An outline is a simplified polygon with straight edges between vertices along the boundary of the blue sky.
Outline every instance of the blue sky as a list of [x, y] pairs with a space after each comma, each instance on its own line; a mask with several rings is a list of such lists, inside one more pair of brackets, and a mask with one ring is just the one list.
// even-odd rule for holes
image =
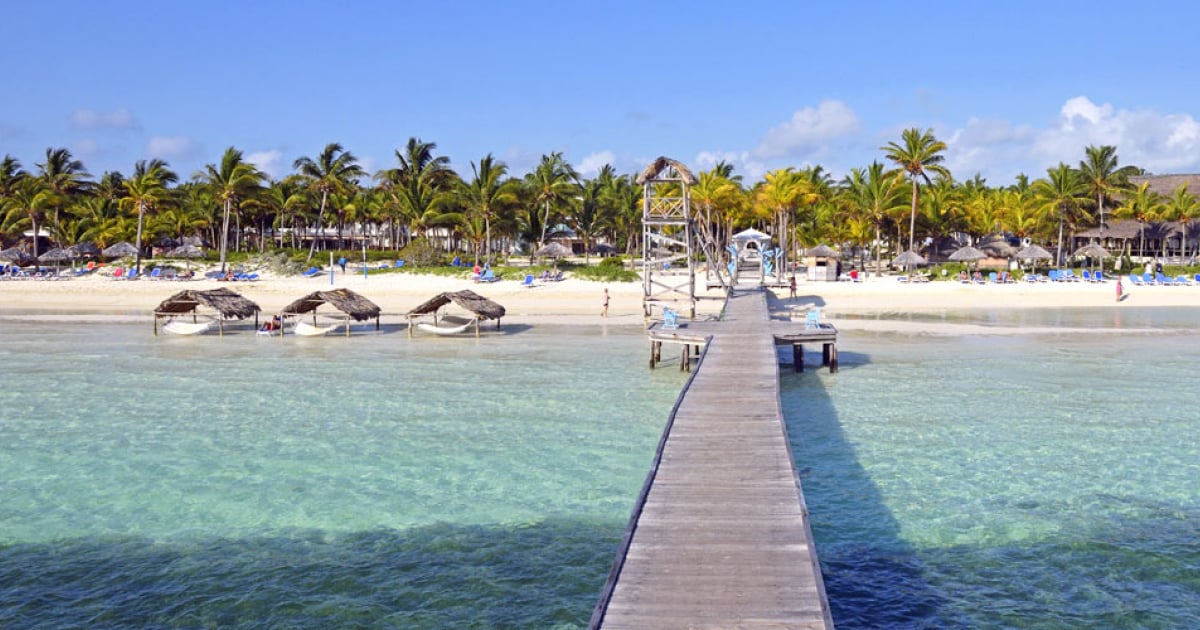
[[1200, 172], [1200, 57], [1193, 44], [1200, 10], [1189, 3], [1037, 2], [591, 2], [217, 2], [9, 2], [0, 25], [0, 149], [33, 168], [48, 147], [67, 146], [97, 176], [108, 169], [129, 173], [136, 159], [162, 157], [186, 178], [232, 144], [276, 177], [288, 173], [295, 157], [317, 154], [328, 141], [342, 143], [372, 171], [396, 165], [394, 154], [411, 136], [434, 143], [460, 173], [470, 174], [470, 163], [492, 152], [520, 176], [544, 154], [558, 150], [585, 175], [610, 162], [621, 172], [635, 172], [661, 154], [703, 170], [722, 158], [752, 181], [773, 168], [821, 164], [836, 177], [883, 157], [880, 148], [907, 127], [931, 128], [948, 145], [947, 164], [958, 179], [981, 173], [992, 185], [1007, 184], [1021, 171], [1036, 177], [1060, 161], [1076, 165], [1088, 144], [1116, 144], [1121, 161], [1159, 173]]

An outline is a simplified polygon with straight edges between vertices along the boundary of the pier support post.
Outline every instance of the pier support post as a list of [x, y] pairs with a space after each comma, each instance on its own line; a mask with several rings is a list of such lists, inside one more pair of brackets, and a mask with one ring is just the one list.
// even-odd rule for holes
[[792, 346], [793, 352], [793, 363], [795, 372], [799, 373], [804, 371], [803, 345], [795, 342]]
[[826, 345], [828, 352], [828, 365], [830, 373], [836, 373], [838, 370], [838, 353], [836, 343], [830, 343]]

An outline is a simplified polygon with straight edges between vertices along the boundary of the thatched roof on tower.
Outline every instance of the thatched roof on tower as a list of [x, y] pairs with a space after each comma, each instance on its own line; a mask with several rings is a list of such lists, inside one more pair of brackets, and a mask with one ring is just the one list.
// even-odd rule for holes
[[464, 309], [472, 312], [481, 319], [499, 319], [505, 315], [506, 311], [504, 307], [493, 301], [477, 294], [470, 290], [461, 290], [463, 291], [441, 293], [408, 312], [409, 316], [433, 313], [449, 303], [453, 302]]
[[[688, 167], [680, 162], [664, 156], [660, 156], [640, 173], [636, 180], [636, 184], [643, 184], [649, 180], [678, 181], [683, 181], [690, 185], [696, 184], [698, 180]], [[670, 168], [675, 170], [675, 176], [669, 176], [663, 172]]]
[[188, 313], [196, 310], [200, 306], [206, 306], [219, 312], [223, 318], [245, 319], [258, 313], [262, 310], [256, 303], [227, 288], [220, 288], [209, 290], [185, 290], [175, 294], [163, 301], [155, 310], [155, 315], [179, 314]]
[[357, 321], [361, 321], [379, 317], [381, 310], [379, 306], [359, 294], [348, 289], [343, 288], [329, 291], [318, 291], [298, 299], [285, 307], [282, 312], [286, 315], [296, 315], [312, 312], [322, 305], [327, 303], [341, 311]]

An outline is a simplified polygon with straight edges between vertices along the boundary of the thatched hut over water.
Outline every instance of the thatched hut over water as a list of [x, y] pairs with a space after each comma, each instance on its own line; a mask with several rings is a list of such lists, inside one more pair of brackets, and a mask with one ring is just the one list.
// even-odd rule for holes
[[316, 309], [327, 303], [345, 314], [346, 318], [345, 324], [346, 336], [350, 335], [350, 319], [357, 321], [363, 321], [374, 318], [376, 323], [376, 330], [380, 329], [380, 307], [368, 299], [349, 289], [342, 288], [329, 291], [320, 291], [312, 293], [296, 300], [285, 307], [281, 313], [283, 317], [295, 317], [308, 313], [313, 313], [314, 326], [316, 322]]
[[477, 336], [479, 331], [478, 320], [496, 320], [498, 330], [500, 326], [500, 319], [507, 313], [503, 306], [470, 290], [463, 290], [455, 292], [444, 292], [419, 305], [408, 312], [409, 330], [411, 334], [414, 317], [422, 315], [432, 314], [436, 325], [438, 310], [452, 302], [475, 315]]
[[242, 320], [254, 316], [255, 328], [258, 328], [258, 313], [262, 310], [256, 303], [227, 288], [218, 288], [209, 290], [186, 290], [178, 292], [160, 303], [154, 312], [154, 334], [157, 335], [159, 318], [171, 319], [190, 313], [195, 323], [198, 308], [203, 306], [218, 312], [218, 330], [223, 335], [223, 324], [225, 319], [235, 319]]

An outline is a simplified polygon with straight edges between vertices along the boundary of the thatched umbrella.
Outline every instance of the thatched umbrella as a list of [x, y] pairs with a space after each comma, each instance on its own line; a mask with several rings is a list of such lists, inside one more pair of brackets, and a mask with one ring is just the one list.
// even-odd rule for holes
[[1072, 253], [1072, 257], [1085, 257], [1089, 259], [1100, 259], [1100, 260], [1111, 255], [1106, 249], [1095, 243], [1090, 243], [1079, 248]]
[[103, 255], [110, 258], [118, 258], [134, 256], [137, 254], [137, 249], [133, 244], [123, 241], [102, 250]]
[[99, 247], [93, 243], [88, 242], [78, 243], [66, 249], [71, 253], [73, 258], [90, 258], [99, 257], [102, 253]]
[[813, 257], [832, 258], [840, 258], [840, 253], [832, 248], [824, 244], [821, 244], [806, 251], [807, 256]]
[[977, 243], [978, 248], [991, 256], [999, 258], [1009, 258], [1015, 255], [1017, 249], [1010, 244], [1005, 238], [999, 235], [993, 235]]
[[37, 259], [27, 252], [18, 247], [12, 247], [7, 249], [0, 251], [0, 261], [7, 261], [19, 267], [35, 263]]
[[1036, 273], [1036, 261], [1040, 259], [1048, 260], [1053, 258], [1053, 255], [1039, 245], [1032, 244], [1020, 250], [1016, 255], [1018, 260], [1022, 260], [1033, 261], [1033, 268]]
[[927, 264], [926, 259], [922, 257], [914, 251], [908, 250], [897, 256], [892, 262], [893, 265], [906, 267], [910, 266]]
[[346, 336], [350, 335], [349, 319], [363, 321], [373, 317], [376, 321], [376, 331], [380, 328], [379, 318], [381, 310], [379, 306], [357, 293], [348, 289], [343, 288], [329, 291], [320, 291], [312, 293], [296, 300], [283, 308], [281, 315], [285, 317], [290, 316], [296, 316], [312, 312], [315, 326], [316, 319], [316, 309], [324, 304], [329, 304], [346, 314]]
[[73, 260], [72, 254], [66, 249], [56, 247], [46, 252], [38, 257], [38, 262], [53, 262], [55, 266], [55, 273], [58, 273], [59, 262]]
[[172, 318], [182, 314], [192, 313], [194, 320], [198, 306], [205, 306], [215, 310], [221, 315], [219, 332], [223, 335], [223, 320], [235, 318], [239, 320], [254, 316], [256, 329], [258, 325], [257, 314], [262, 310], [256, 303], [227, 288], [219, 288], [205, 291], [187, 290], [176, 293], [162, 302], [155, 310], [155, 335], [157, 335], [157, 323], [159, 318]]
[[171, 250], [164, 254], [164, 257], [171, 258], [184, 258], [186, 270], [190, 272], [190, 259], [195, 258], [200, 258], [204, 257], [205, 253], [202, 249], [190, 244], [185, 244]]
[[[978, 261], [987, 257], [986, 253], [972, 246], [968, 245], [960, 248], [954, 252], [949, 256], [949, 260], [957, 262], [973, 262], [978, 263]], [[976, 263], [976, 270], [979, 268]]]
[[455, 292], [443, 292], [409, 311], [407, 315], [410, 323], [409, 330], [410, 338], [412, 334], [412, 318], [418, 315], [433, 314], [436, 322], [438, 310], [452, 302], [464, 309], [473, 313], [476, 317], [476, 336], [479, 332], [478, 319], [486, 320], [493, 319], [497, 320], [497, 330], [500, 326], [500, 319], [506, 314], [506, 309], [501, 305], [470, 290], [464, 290]]

